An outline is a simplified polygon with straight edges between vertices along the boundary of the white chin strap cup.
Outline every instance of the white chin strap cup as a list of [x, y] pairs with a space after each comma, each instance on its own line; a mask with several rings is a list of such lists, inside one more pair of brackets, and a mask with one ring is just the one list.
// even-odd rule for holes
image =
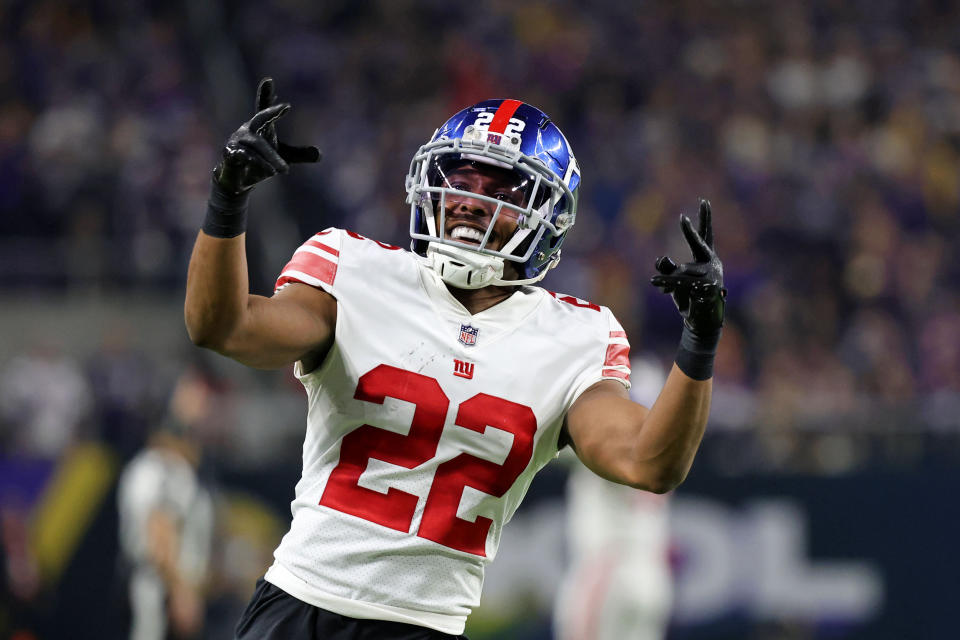
[[504, 264], [503, 259], [498, 257], [485, 255], [459, 248], [432, 242], [428, 244], [427, 254], [431, 261], [431, 266], [444, 282], [455, 287], [465, 289], [476, 289], [492, 284], [502, 283]]

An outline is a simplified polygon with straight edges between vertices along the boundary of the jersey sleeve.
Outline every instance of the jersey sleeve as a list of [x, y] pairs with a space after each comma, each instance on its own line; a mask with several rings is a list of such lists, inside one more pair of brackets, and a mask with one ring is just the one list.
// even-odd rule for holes
[[581, 360], [582, 368], [572, 386], [572, 392], [569, 397], [567, 410], [582, 393], [601, 380], [616, 380], [629, 390], [631, 386], [630, 376], [631, 372], [629, 353], [630, 345], [625, 331], [608, 308], [595, 305], [594, 312], [600, 312], [591, 325], [591, 337]]
[[340, 229], [328, 228], [314, 235], [297, 248], [290, 260], [283, 268], [275, 284], [275, 293], [291, 283], [301, 283], [322, 289], [336, 297], [337, 287], [336, 282], [344, 231]]
[[609, 326], [609, 332], [601, 375], [601, 379], [614, 379], [619, 381], [629, 390], [631, 386], [630, 376], [631, 372], [629, 354], [630, 347], [626, 332], [610, 311], [605, 308], [604, 312], [607, 317]]

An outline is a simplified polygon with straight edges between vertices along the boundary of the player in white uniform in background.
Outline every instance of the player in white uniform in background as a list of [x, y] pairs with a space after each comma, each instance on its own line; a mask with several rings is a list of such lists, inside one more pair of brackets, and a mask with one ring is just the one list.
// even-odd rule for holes
[[563, 238], [575, 222], [580, 171], [566, 138], [542, 111], [516, 100], [488, 100], [455, 114], [415, 155], [407, 177], [413, 252], [338, 229], [322, 230], [298, 248], [280, 275], [271, 298], [249, 294], [244, 245], [248, 191], [257, 182], [288, 170], [289, 163], [318, 161], [318, 149], [279, 144], [273, 124], [290, 106], [276, 103], [269, 78], [258, 87], [257, 114], [230, 137], [214, 176], [207, 216], [195, 246], [188, 275], [185, 316], [192, 341], [254, 367], [273, 368], [293, 365], [307, 392], [309, 406], [301, 480], [296, 486], [291, 527], [237, 627], [237, 638], [421, 639], [458, 637], [479, 599], [485, 565], [495, 557], [501, 530], [519, 504], [534, 474], [569, 443], [589, 469], [615, 482], [663, 494], [681, 482], [691, 465], [709, 413], [713, 358], [723, 318], [722, 268], [713, 251], [709, 204], [701, 203], [699, 232], [686, 217], [681, 224], [695, 260], [682, 266], [662, 257], [653, 283], [672, 294], [686, 324], [676, 364], [650, 410], [629, 400], [629, 347], [625, 332], [607, 308], [534, 286], [557, 261]]
[[[668, 496], [639, 491], [606, 481], [576, 462], [572, 467], [567, 486], [566, 515], [569, 546], [569, 566], [556, 599], [554, 621], [556, 640], [662, 640], [666, 634], [672, 599], [672, 579], [669, 556]], [[655, 359], [640, 357], [631, 360], [631, 398], [643, 404], [652, 404], [666, 379], [661, 366]]]

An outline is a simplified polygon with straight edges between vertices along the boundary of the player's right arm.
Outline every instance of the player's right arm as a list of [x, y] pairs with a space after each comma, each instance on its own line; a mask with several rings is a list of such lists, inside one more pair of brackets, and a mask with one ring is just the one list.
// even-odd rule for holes
[[290, 284], [270, 298], [249, 293], [248, 277], [243, 235], [228, 239], [211, 237], [202, 231], [198, 235], [189, 266], [185, 307], [185, 319], [188, 332], [194, 344], [211, 349], [247, 365], [259, 368], [279, 368], [315, 354], [325, 353], [333, 339], [336, 316], [336, 300], [327, 292], [302, 284]]
[[304, 285], [290, 285], [270, 298], [250, 294], [245, 249], [246, 210], [249, 194], [254, 185], [278, 173], [286, 173], [291, 162], [316, 162], [321, 155], [315, 147], [291, 147], [277, 141], [274, 122], [290, 108], [289, 103], [275, 104], [272, 79], [262, 80], [257, 92], [257, 113], [227, 140], [222, 159], [214, 171], [207, 217], [196, 241], [189, 265], [184, 312], [187, 329], [192, 342], [254, 367], [275, 368], [325, 352], [332, 341], [336, 319], [336, 300], [326, 292]]

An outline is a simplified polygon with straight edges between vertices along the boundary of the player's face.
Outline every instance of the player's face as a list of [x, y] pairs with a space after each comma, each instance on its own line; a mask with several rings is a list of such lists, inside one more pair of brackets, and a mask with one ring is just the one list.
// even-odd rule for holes
[[[469, 163], [453, 169], [443, 175], [443, 185], [457, 191], [465, 192], [461, 195], [448, 193], [445, 200], [445, 237], [468, 244], [479, 245], [492, 219], [498, 205], [492, 202], [473, 197], [468, 192], [480, 194], [521, 207], [525, 206], [526, 195], [529, 189], [528, 181], [513, 171], [479, 163]], [[518, 227], [518, 212], [503, 206], [495, 223], [486, 247], [498, 251]]]

